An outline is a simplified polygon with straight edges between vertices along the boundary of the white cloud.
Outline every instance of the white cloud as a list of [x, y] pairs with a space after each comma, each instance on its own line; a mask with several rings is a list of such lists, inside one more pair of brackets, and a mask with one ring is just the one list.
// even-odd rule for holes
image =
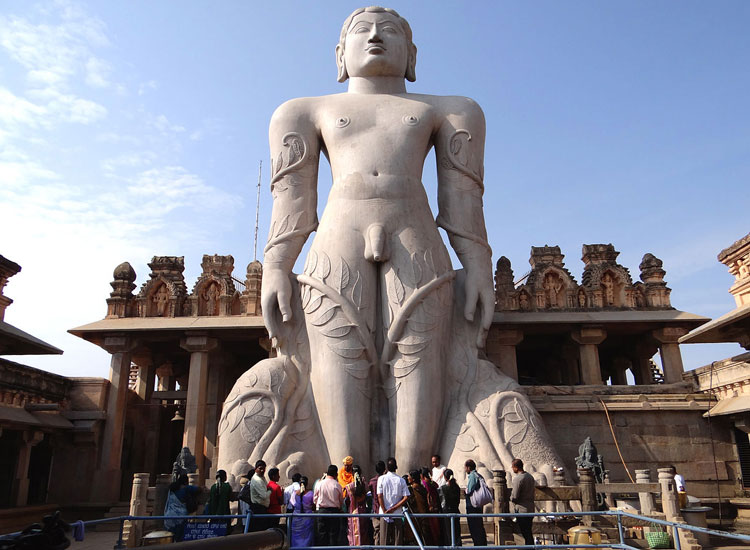
[[150, 80], [139, 85], [138, 94], [140, 96], [144, 95], [149, 90], [154, 90], [158, 88], [158, 83], [154, 80]]
[[16, 127], [20, 125], [36, 126], [43, 122], [43, 118], [47, 113], [47, 109], [43, 106], [32, 102], [27, 99], [17, 96], [6, 88], [0, 86], [0, 121], [5, 125]]
[[109, 75], [111, 71], [111, 66], [106, 62], [93, 56], [88, 59], [86, 63], [86, 83], [91, 86], [97, 88], [106, 88], [111, 86]]
[[151, 151], [136, 152], [126, 153], [115, 157], [102, 160], [100, 164], [104, 172], [110, 175], [114, 174], [121, 168], [127, 168], [140, 167], [149, 165], [158, 157], [155, 153]]

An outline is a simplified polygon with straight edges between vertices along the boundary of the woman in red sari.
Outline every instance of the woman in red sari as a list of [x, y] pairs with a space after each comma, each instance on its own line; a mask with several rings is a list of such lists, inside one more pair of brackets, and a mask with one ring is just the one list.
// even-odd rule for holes
[[[352, 469], [353, 475], [353, 480], [345, 487], [347, 496], [348, 512], [352, 514], [366, 513], [366, 487], [360, 466], [355, 464]], [[350, 546], [356, 546], [372, 544], [369, 535], [369, 518], [348, 518], [348, 541]]]

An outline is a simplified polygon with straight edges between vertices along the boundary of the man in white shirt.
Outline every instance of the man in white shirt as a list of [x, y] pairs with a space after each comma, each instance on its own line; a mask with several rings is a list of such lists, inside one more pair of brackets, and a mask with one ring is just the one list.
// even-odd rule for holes
[[[336, 465], [329, 465], [326, 477], [315, 487], [313, 499], [320, 513], [331, 514], [340, 513], [344, 502], [343, 492], [341, 487], [337, 480], [338, 470]], [[320, 517], [318, 523], [318, 535], [323, 546], [336, 546], [338, 543], [341, 520], [337, 517]]]
[[294, 509], [295, 502], [297, 494], [300, 490], [300, 486], [301, 474], [296, 472], [292, 477], [292, 483], [284, 489], [284, 501], [286, 513], [292, 513]]
[[431, 458], [431, 463], [432, 467], [431, 476], [432, 480], [438, 485], [438, 488], [445, 485], [446, 481], [444, 477], [444, 471], [446, 470], [446, 466], [441, 464], [441, 458], [439, 454], [434, 454]]
[[[385, 514], [400, 513], [410, 494], [406, 481], [396, 474], [397, 465], [395, 457], [389, 457], [386, 464], [387, 472], [378, 478], [377, 485], [377, 497], [381, 508], [380, 512]], [[403, 522], [399, 520], [394, 522], [392, 518], [381, 518], [380, 529], [380, 543], [385, 546], [390, 544], [398, 546], [403, 545]]]

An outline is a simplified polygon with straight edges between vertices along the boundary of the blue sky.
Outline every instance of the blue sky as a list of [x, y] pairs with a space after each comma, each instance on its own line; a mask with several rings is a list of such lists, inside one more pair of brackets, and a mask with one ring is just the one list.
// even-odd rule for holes
[[[23, 271], [9, 282], [4, 293], [15, 300], [5, 320], [67, 351], [64, 356], [23, 358], [29, 364], [70, 376], [107, 376], [108, 354], [64, 331], [104, 317], [113, 267], [125, 260], [132, 262], [141, 285], [148, 277], [147, 263], [153, 255], [184, 255], [189, 289], [199, 274], [202, 253], [233, 254], [239, 279], [251, 257], [258, 161], [263, 160], [260, 230], [261, 250], [269, 224], [267, 123], [275, 107], [288, 98], [346, 91], [337, 81], [333, 52], [343, 20], [360, 3], [345, 1], [272, 3], [147, 1], [109, 2], [4, 0], [0, 5], [0, 253], [22, 265]], [[580, 282], [583, 243], [613, 243], [636, 280], [641, 256], [649, 251], [663, 260], [675, 308], [714, 318], [735, 307], [727, 290], [733, 280], [715, 254], [750, 231], [747, 219], [750, 167], [750, 3], [740, 1], [682, 2], [421, 2], [401, 1], [389, 4], [410, 21], [418, 48], [417, 81], [407, 87], [413, 92], [466, 95], [479, 101], [486, 114], [485, 209], [494, 258], [509, 256], [518, 277], [527, 270], [530, 246], [560, 244], [570, 271]], [[743, 351], [737, 344], [683, 346], [687, 369]], [[434, 161], [431, 156], [423, 180], [434, 200]], [[331, 181], [326, 165], [321, 170], [321, 207]]]

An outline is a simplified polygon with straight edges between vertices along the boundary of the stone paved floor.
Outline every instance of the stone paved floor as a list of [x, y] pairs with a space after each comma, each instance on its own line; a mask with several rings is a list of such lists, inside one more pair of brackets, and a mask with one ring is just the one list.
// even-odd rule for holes
[[72, 550], [112, 550], [114, 547], [118, 539], [118, 532], [102, 532], [90, 531], [85, 534], [85, 541], [78, 542], [72, 541], [69, 548]]

